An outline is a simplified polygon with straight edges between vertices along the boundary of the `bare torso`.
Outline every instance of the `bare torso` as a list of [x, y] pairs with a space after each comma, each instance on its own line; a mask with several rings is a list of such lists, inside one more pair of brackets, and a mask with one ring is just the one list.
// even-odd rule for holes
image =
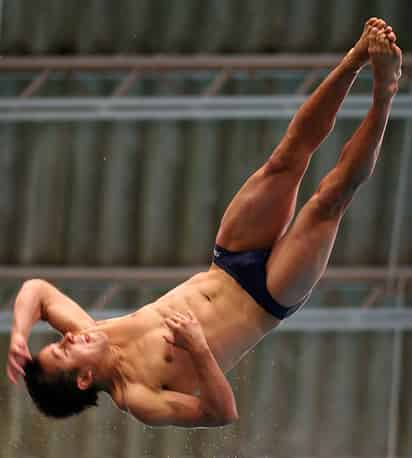
[[[177, 311], [184, 312], [189, 309], [194, 313], [202, 327], [209, 346], [217, 361], [224, 372], [228, 371], [279, 322], [270, 315], [249, 296], [237, 283], [234, 279], [221, 269], [213, 265], [209, 271], [198, 274], [167, 293], [156, 301], [131, 314], [117, 318], [97, 322], [96, 328], [107, 333], [111, 344], [118, 347], [120, 356], [120, 365], [119, 370], [126, 385], [139, 383], [154, 389], [167, 389], [195, 395], [198, 387], [197, 376], [189, 353], [166, 342], [164, 336], [171, 336], [172, 332], [165, 323], [165, 319]], [[117, 387], [116, 392], [112, 393], [114, 401], [120, 406], [122, 402], [121, 395], [124, 389]]]

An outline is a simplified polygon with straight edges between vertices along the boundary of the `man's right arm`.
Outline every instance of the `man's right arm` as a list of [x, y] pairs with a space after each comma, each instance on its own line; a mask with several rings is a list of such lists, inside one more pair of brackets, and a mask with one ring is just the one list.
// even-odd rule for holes
[[11, 382], [17, 384], [19, 375], [24, 375], [24, 367], [26, 363], [31, 357], [27, 342], [32, 328], [37, 321], [42, 320], [48, 321], [51, 326], [63, 333], [70, 331], [77, 331], [91, 326], [95, 324], [94, 320], [77, 304], [46, 281], [38, 279], [34, 279], [25, 282], [17, 295], [14, 306], [14, 313], [7, 367], [7, 374]]
[[14, 315], [12, 331], [20, 334], [27, 340], [31, 330], [35, 323], [40, 320], [46, 321], [54, 328], [64, 334], [69, 331], [74, 332], [82, 330], [95, 324], [94, 320], [75, 302], [61, 292], [51, 284], [41, 279], [33, 279], [25, 282], [19, 292], [14, 305]]

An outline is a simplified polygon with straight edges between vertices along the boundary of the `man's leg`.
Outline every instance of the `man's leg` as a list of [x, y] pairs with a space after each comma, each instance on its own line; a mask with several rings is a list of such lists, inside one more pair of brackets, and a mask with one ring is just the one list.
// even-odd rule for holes
[[340, 158], [336, 166], [322, 181], [316, 193], [302, 209], [290, 230], [274, 248], [267, 264], [267, 285], [272, 296], [284, 306], [291, 306], [297, 303], [311, 291], [324, 272], [333, 246], [340, 221], [356, 190], [371, 176], [378, 156], [391, 107], [392, 100], [397, 90], [401, 64], [401, 52], [395, 44], [388, 39], [386, 32], [373, 29], [369, 49], [374, 75], [373, 104], [368, 114], [356, 132], [344, 147]]
[[290, 124], [285, 135], [266, 163], [248, 179], [229, 205], [225, 213], [217, 236], [216, 243], [227, 249], [235, 251], [271, 247], [285, 232], [294, 215], [297, 195], [300, 183], [309, 163], [310, 157], [333, 128], [337, 112], [360, 70], [368, 62], [368, 37], [373, 27], [387, 30], [389, 39], [395, 40], [395, 36], [383, 20], [372, 18], [366, 23], [362, 36], [352, 49], [297, 112]]

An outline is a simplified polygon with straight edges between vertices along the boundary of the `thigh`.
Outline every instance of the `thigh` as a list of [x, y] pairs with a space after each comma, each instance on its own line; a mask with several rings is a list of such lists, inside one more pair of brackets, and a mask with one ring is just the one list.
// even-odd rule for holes
[[324, 210], [319, 203], [318, 196], [314, 196], [302, 209], [293, 225], [286, 234], [274, 247], [267, 263], [267, 287], [273, 298], [284, 306], [293, 306], [310, 293], [325, 271], [336, 237], [337, 231], [344, 211], [340, 208]]
[[267, 163], [250, 177], [235, 196], [229, 205], [222, 219], [216, 240], [217, 244], [229, 250], [237, 251], [271, 247], [286, 231], [294, 215], [298, 190], [303, 174], [291, 168], [277, 164]]

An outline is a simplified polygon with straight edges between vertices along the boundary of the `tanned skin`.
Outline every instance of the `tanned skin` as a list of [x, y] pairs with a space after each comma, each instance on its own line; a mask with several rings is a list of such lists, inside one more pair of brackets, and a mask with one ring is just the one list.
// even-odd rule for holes
[[[149, 425], [174, 425], [190, 427], [225, 425], [238, 419], [236, 404], [231, 387], [224, 374], [236, 365], [239, 360], [280, 322], [269, 314], [226, 272], [213, 264], [207, 272], [199, 273], [154, 302], [129, 315], [96, 322], [77, 304], [46, 281], [36, 279], [25, 282], [16, 298], [7, 371], [10, 381], [17, 384], [19, 376], [24, 376], [24, 364], [31, 357], [27, 342], [32, 326], [39, 320], [45, 320], [65, 335], [63, 339], [42, 349], [38, 356], [46, 371], [51, 374], [60, 369], [78, 369], [78, 389], [84, 389], [97, 382], [113, 399], [117, 406]], [[267, 264], [267, 287], [274, 299], [284, 306], [292, 306], [312, 291], [325, 270], [342, 217], [357, 190], [372, 174], [379, 154], [393, 99], [398, 89], [402, 56], [393, 31], [382, 19], [373, 18], [366, 22], [361, 38], [295, 114], [284, 137], [263, 166], [246, 181], [225, 212], [216, 240], [217, 244], [230, 251], [272, 248]], [[374, 79], [372, 104], [366, 117], [344, 147], [336, 165], [323, 180], [315, 193], [301, 210], [292, 224], [299, 187], [312, 155], [333, 128], [337, 112], [360, 71], [369, 61], [372, 66]]]

